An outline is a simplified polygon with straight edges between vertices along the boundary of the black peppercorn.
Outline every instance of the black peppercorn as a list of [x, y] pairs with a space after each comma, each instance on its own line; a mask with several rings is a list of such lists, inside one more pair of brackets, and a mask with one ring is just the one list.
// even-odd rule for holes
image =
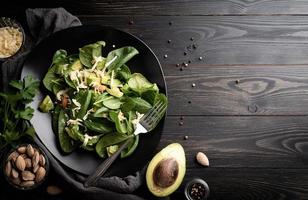
[[185, 187], [185, 195], [187, 199], [194, 200], [206, 200], [210, 193], [210, 190], [208, 184], [203, 180], [199, 178], [195, 178], [187, 183]]

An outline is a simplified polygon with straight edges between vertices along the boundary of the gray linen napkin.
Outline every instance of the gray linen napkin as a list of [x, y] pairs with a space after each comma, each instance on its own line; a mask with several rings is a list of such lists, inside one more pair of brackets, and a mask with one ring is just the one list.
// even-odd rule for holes
[[[32, 42], [27, 42], [25, 49], [20, 55], [2, 64], [1, 71], [1, 75], [2, 89], [6, 90], [8, 82], [12, 79], [19, 78], [20, 72], [25, 59], [28, 54], [36, 44], [46, 37], [55, 32], [69, 27], [82, 25], [78, 18], [72, 15], [62, 8], [47, 9], [43, 8], [38, 8], [36, 9], [27, 9], [26, 12], [27, 21], [32, 37], [34, 38]], [[123, 178], [117, 177], [101, 178], [95, 187], [84, 188], [83, 183], [86, 177], [78, 175], [66, 168], [57, 161], [37, 138], [35, 138], [35, 142], [45, 150], [50, 160], [51, 165], [58, 174], [77, 191], [83, 194], [83, 199], [104, 199], [109, 200], [113, 199], [118, 200], [145, 200], [137, 195], [130, 194], [141, 186], [144, 178], [144, 170], [133, 175]]]

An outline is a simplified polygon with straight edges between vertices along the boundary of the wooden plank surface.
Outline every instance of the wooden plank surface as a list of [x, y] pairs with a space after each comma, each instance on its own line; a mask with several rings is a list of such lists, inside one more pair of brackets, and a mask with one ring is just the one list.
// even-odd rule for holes
[[[115, 17], [91, 17], [81, 18], [84, 24], [97, 24], [115, 26], [133, 33], [143, 39], [154, 51], [160, 59], [167, 79], [167, 83], [170, 95], [170, 105], [169, 114], [174, 115], [289, 115], [306, 115], [308, 107], [307, 88], [308, 64], [308, 47], [307, 43], [308, 31], [308, 17], [288, 16], [245, 17], [241, 16], [231, 17], [222, 17], [218, 16], [212, 17], [136, 17], [133, 25], [128, 24], [129, 18], [119, 16]], [[183, 67], [184, 71], [180, 71], [180, 67], [175, 67], [176, 63], [188, 62], [192, 62], [187, 68]], [[196, 49], [184, 49], [192, 44], [198, 44]], [[198, 84], [195, 88], [190, 87], [192, 83]], [[165, 54], [169, 55], [167, 59], [162, 58]], [[167, 23], [170, 21], [174, 22], [171, 26]], [[194, 36], [194, 41], [189, 40]], [[171, 43], [166, 42], [171, 38]], [[202, 61], [197, 59], [202, 56]], [[183, 52], [187, 52], [186, 57]], [[237, 79], [240, 83], [236, 84]]]
[[[193, 64], [181, 71], [175, 65], [165, 65], [164, 70], [166, 77], [169, 94], [170, 105], [169, 110], [169, 115], [307, 115], [308, 111], [308, 65], [234, 65], [206, 65], [198, 64]], [[191, 86], [195, 83], [195, 87]]]
[[[129, 25], [130, 17], [126, 16], [93, 16], [89, 17], [80, 17], [81, 21], [85, 24], [97, 24], [111, 26], [130, 32], [142, 38], [154, 51], [163, 64], [175, 64], [190, 60], [195, 62], [201, 56], [205, 58], [199, 63], [215, 65], [252, 64], [308, 64], [308, 16], [136, 16], [132, 18], [135, 24]], [[198, 45], [196, 49], [190, 48], [194, 44]], [[165, 54], [169, 55], [167, 59], [162, 59]], [[168, 22], [172, 22], [171, 27]], [[184, 57], [184, 52], [188, 53]], [[189, 40], [193, 37], [194, 41]], [[170, 39], [171, 43], [166, 42]]]
[[[190, 1], [184, 0], [121, 0], [117, 1], [113, 0], [81, 0], [77, 1], [73, 0], [59, 0], [38, 2], [33, 0], [22, 2], [13, 0], [5, 2], [7, 6], [0, 10], [4, 13], [17, 13], [17, 11], [28, 7], [54, 7], [63, 6], [69, 11], [76, 15], [198, 15], [202, 16], [207, 15], [273, 15], [290, 14], [303, 15], [308, 14], [308, 2], [304, 0], [261, 0], [257, 1], [237, 0], [192, 0]], [[15, 8], [17, 4], [19, 7]]]
[[[200, 168], [192, 170], [188, 169], [185, 181], [195, 176], [197, 176], [207, 180], [211, 191], [209, 200], [228, 200], [232, 199], [241, 200], [253, 199], [272, 200], [293, 200], [308, 199], [308, 180], [307, 176], [308, 170], [306, 169], [299, 170], [299, 169], [276, 170], [270, 169], [239, 169], [233, 168], [217, 169], [207, 168], [209, 169]], [[171, 199], [184, 199], [183, 192], [183, 185], [176, 194], [171, 196]]]
[[[203, 116], [196, 117], [184, 116], [182, 121], [179, 117], [167, 117], [165, 128], [158, 149], [162, 148], [168, 144], [174, 142], [178, 142], [182, 144], [186, 151], [187, 160], [189, 168], [198, 168], [199, 165], [195, 162], [195, 156], [198, 151], [206, 152], [210, 160], [210, 166], [214, 168], [270, 168], [274, 169], [299, 168], [307, 168], [308, 160], [308, 116], [281, 117], [247, 116], [240, 117], [212, 116], [207, 117]], [[185, 135], [189, 136], [188, 140], [184, 140]], [[178, 124], [183, 121], [183, 125]]]

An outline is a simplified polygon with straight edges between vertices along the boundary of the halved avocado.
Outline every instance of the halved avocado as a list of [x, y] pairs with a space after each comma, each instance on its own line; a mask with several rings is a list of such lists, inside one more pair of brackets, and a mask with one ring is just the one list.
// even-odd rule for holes
[[148, 188], [153, 195], [160, 197], [164, 197], [169, 195], [175, 191], [181, 184], [185, 175], [186, 169], [186, 162], [185, 153], [183, 147], [178, 143], [172, 143], [163, 149], [155, 155], [149, 164], [147, 169], [146, 176], [146, 180]]

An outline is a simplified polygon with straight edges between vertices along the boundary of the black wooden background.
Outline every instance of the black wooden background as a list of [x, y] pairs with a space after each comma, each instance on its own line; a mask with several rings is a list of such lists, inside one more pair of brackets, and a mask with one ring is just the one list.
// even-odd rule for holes
[[[83, 24], [96, 24], [112, 26], [132, 33], [144, 40], [154, 51], [162, 63], [168, 87], [170, 104], [164, 132], [158, 150], [172, 142], [179, 142], [185, 147], [187, 159], [187, 172], [184, 183], [194, 177], [201, 177], [207, 181], [211, 189], [210, 199], [287, 199], [308, 199], [308, 30], [308, 1], [302, 0], [192, 0], [137, 0], [101, 1], [97, 0], [79, 1], [55, 1], [48, 3], [18, 2], [10, 1], [0, 7], [0, 15], [23, 17], [25, 7], [51, 7], [62, 6], [80, 18]], [[193, 160], [197, 151], [203, 151], [209, 156], [210, 168], [202, 168]], [[170, 199], [183, 199], [183, 186]], [[176, 67], [177, 63], [189, 62], [188, 67]], [[182, 140], [185, 135], [189, 136], [189, 140]], [[196, 49], [192, 48], [191, 44], [196, 44]], [[197, 59], [202, 56], [202, 60]], [[164, 58], [165, 53], [168, 57]], [[196, 86], [192, 87], [193, 82]]]

